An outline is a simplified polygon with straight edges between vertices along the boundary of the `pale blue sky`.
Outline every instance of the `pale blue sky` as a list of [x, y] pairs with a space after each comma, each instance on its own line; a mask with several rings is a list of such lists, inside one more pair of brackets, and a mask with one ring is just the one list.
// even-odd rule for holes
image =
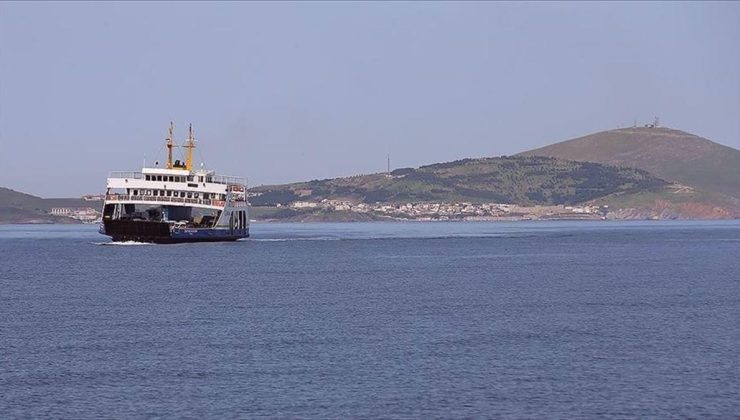
[[0, 2], [0, 185], [48, 197], [102, 192], [108, 171], [139, 169], [145, 154], [149, 161], [164, 157], [163, 141], [169, 121], [175, 119], [179, 141], [185, 138], [187, 123], [193, 121], [200, 148], [196, 157], [224, 174], [248, 176], [251, 184], [278, 183], [383, 171], [388, 151], [395, 168], [464, 158], [509, 154], [572, 137], [659, 117], [665, 125], [689, 131], [740, 149], [740, 3], [502, 3], [464, 2], [188, 3], [22, 3]]

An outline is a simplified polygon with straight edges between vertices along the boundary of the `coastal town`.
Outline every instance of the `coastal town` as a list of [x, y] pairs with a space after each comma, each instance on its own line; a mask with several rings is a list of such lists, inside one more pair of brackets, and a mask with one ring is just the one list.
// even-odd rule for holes
[[441, 203], [429, 202], [396, 204], [382, 203], [369, 204], [326, 199], [319, 202], [299, 201], [294, 202], [285, 207], [298, 212], [347, 212], [372, 215], [393, 219], [427, 221], [466, 220], [474, 221], [497, 220], [536, 220], [559, 219], [582, 220], [604, 220], [608, 212], [608, 206], [601, 207], [588, 205], [572, 206], [557, 205], [549, 206], [520, 206], [511, 204], [462, 202], [458, 203]]
[[101, 206], [105, 195], [86, 195], [81, 197], [80, 204], [73, 206], [59, 206], [51, 207], [48, 212], [50, 215], [55, 216], [65, 217], [84, 223], [97, 223], [101, 222], [102, 218]]
[[[285, 206], [278, 205], [276, 209], [289, 209], [300, 214], [323, 212], [340, 212], [374, 216], [381, 219], [396, 220], [439, 221], [503, 221], [526, 220], [602, 220], [607, 218], [607, 208], [592, 206], [520, 206], [511, 204], [491, 203], [436, 203], [432, 202], [392, 204], [386, 203], [354, 203], [349, 201], [323, 200], [319, 202], [297, 201]], [[50, 215], [67, 217], [86, 223], [100, 222], [101, 214], [100, 209], [96, 207], [55, 207], [50, 210]]]

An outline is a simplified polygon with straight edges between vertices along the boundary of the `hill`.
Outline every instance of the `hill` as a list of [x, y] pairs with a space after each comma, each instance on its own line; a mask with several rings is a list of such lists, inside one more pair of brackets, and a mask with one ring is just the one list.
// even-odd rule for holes
[[600, 132], [521, 153], [519, 156], [544, 156], [569, 160], [584, 161], [642, 169], [666, 180], [694, 187], [709, 192], [719, 193], [740, 199], [740, 151], [683, 131], [667, 128], [634, 127]]
[[479, 202], [514, 203], [522, 205], [568, 205], [581, 203], [611, 195], [662, 190], [668, 183], [642, 170], [629, 168], [620, 168], [588, 162], [576, 162], [544, 157], [497, 157], [493, 158], [468, 159], [413, 168], [398, 169], [389, 174], [378, 174], [321, 180], [283, 185], [254, 187], [250, 191], [250, 202], [255, 206], [266, 206], [285, 205], [299, 201], [317, 202], [325, 199], [367, 203], [444, 202]]
[[54, 199], [46, 199], [6, 188], [0, 187], [0, 223], [80, 223], [73, 219], [66, 217], [53, 216], [48, 213], [52, 207], [89, 207], [90, 204], [81, 199], [66, 198]]

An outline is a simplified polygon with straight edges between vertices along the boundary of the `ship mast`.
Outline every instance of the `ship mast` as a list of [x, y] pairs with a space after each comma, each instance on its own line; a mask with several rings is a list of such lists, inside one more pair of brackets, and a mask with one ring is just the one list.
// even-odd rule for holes
[[192, 169], [192, 151], [195, 146], [195, 140], [193, 136], [192, 124], [189, 124], [189, 130], [188, 141], [184, 147], [187, 148], [186, 159], [186, 169], [191, 172]]
[[174, 122], [171, 121], [170, 126], [168, 131], [168, 135], [166, 145], [168, 150], [167, 169], [172, 169], [173, 167], [172, 150], [174, 146], [173, 134], [174, 132]]

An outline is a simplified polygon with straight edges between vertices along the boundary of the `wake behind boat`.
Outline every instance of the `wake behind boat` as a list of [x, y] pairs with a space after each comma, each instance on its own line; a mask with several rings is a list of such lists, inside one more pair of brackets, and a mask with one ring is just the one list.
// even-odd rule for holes
[[195, 144], [191, 125], [187, 141], [184, 146], [186, 153], [185, 161], [173, 160], [173, 149], [175, 145], [173, 135], [174, 127], [171, 123], [166, 144], [168, 153], [166, 168], [144, 166], [140, 172], [112, 172], [108, 178], [100, 233], [109, 236], [116, 242], [134, 241], [139, 242], [164, 243], [229, 241], [249, 237], [249, 224], [246, 179], [238, 177], [216, 175], [215, 171], [202, 169], [193, 170], [192, 155]]

